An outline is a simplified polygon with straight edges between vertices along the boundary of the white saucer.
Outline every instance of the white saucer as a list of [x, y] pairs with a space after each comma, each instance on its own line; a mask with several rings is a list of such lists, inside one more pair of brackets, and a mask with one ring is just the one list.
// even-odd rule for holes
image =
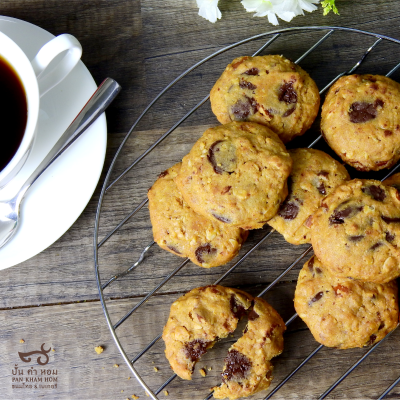
[[[21, 207], [21, 224], [15, 236], [0, 251], [0, 270], [22, 262], [34, 256], [48, 247], [64, 234], [81, 214], [94, 192], [102, 170], [106, 151], [107, 133], [106, 121], [104, 113], [39, 179], [28, 192]], [[0, 192], [0, 200], [11, 198], [23, 182], [37, 166], [86, 103], [97, 87], [91, 75], [83, 63], [79, 62], [65, 80], [41, 98], [37, 138], [27, 162], [16, 178]], [[6, 34], [20, 46], [31, 60], [39, 49], [55, 36], [40, 28], [21, 20], [0, 16], [0, 31]]]

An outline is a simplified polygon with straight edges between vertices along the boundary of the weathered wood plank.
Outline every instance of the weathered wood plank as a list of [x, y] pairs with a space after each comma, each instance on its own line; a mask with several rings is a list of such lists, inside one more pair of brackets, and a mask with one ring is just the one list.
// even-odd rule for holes
[[[139, 395], [141, 399], [146, 398], [143, 391], [134, 378], [126, 379], [131, 375], [110, 336], [99, 302], [89, 302], [45, 307], [35, 307], [0, 311], [1, 342], [0, 363], [0, 389], [4, 399], [27, 399], [46, 398], [55, 400], [68, 399], [125, 399], [133, 394]], [[342, 351], [331, 349], [323, 349], [273, 397], [280, 399], [315, 399], [359, 358], [368, 350], [358, 349]], [[400, 363], [396, 354], [399, 332], [396, 332], [381, 348], [344, 381], [333, 394], [334, 398], [375, 398], [400, 374]], [[160, 333], [168, 315], [170, 305], [179, 295], [156, 296], [142, 307], [116, 331], [127, 354], [132, 358]], [[202, 399], [208, 394], [208, 388], [221, 382], [219, 376], [227, 349], [241, 334], [240, 328], [238, 333], [216, 345], [200, 362], [190, 383], [176, 378], [168, 387], [169, 397], [161, 393], [159, 399]], [[285, 335], [285, 350], [274, 362], [275, 367], [272, 388], [276, 385], [318, 346], [302, 322], [296, 321]], [[134, 365], [148, 385], [155, 390], [172, 375], [163, 353], [164, 345], [160, 341]], [[15, 364], [24, 371], [24, 379], [32, 366], [39, 371], [43, 369], [57, 370], [57, 389], [12, 389], [12, 380]], [[293, 284], [280, 284], [265, 297], [282, 315], [286, 321], [293, 313]], [[23, 363], [18, 356], [18, 352], [27, 352], [39, 349], [44, 342], [44, 349], [54, 348], [56, 352], [50, 352], [50, 362], [43, 367], [37, 364], [34, 354], [30, 363]], [[132, 299], [107, 301], [112, 320], [117, 320], [128, 311], [132, 304]], [[198, 369], [204, 367], [211, 368], [205, 379], [198, 374]], [[93, 349], [98, 345], [105, 346], [105, 351], [98, 356]], [[255, 395], [253, 399], [262, 399], [267, 393]], [[400, 392], [397, 388], [392, 394], [398, 396]], [[112, 366], [119, 363], [119, 369]], [[24, 339], [26, 343], [20, 343], [20, 339]]]

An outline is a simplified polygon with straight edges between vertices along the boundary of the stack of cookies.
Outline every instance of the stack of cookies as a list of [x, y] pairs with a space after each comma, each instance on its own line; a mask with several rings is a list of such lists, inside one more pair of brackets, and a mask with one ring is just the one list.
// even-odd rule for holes
[[[395, 176], [386, 182], [364, 179], [351, 180], [346, 167], [323, 151], [305, 148], [286, 150], [285, 144], [308, 130], [318, 115], [320, 100], [317, 86], [307, 73], [297, 65], [281, 56], [270, 55], [257, 57], [239, 57], [229, 64], [212, 89], [210, 98], [212, 110], [222, 125], [207, 130], [181, 162], [161, 174], [148, 193], [150, 214], [155, 241], [163, 248], [179, 256], [190, 258], [195, 264], [207, 268], [219, 266], [229, 261], [238, 253], [248, 234], [248, 230], [261, 228], [267, 223], [283, 235], [288, 242], [294, 244], [312, 243], [315, 254], [305, 265], [300, 273], [295, 295], [295, 309], [306, 323], [317, 341], [327, 346], [342, 348], [360, 347], [377, 342], [397, 326], [399, 314], [396, 279], [400, 275], [400, 177]], [[196, 361], [217, 340], [235, 329], [239, 317], [224, 325], [225, 334], [221, 331], [220, 322], [230, 318], [229, 312], [217, 309], [230, 299], [243, 296], [239, 309], [250, 310], [248, 327], [252, 333], [244, 336], [230, 349], [222, 375], [223, 383], [214, 389], [214, 397], [234, 399], [250, 395], [268, 387], [272, 378], [270, 359], [282, 351], [283, 341], [271, 346], [271, 341], [257, 339], [258, 335], [278, 314], [261, 300], [255, 300], [246, 294], [231, 294], [227, 287], [197, 288], [174, 303], [163, 337], [167, 347], [166, 354], [175, 373], [189, 380]], [[361, 171], [376, 171], [393, 166], [400, 158], [400, 117], [397, 111], [400, 97], [400, 85], [386, 77], [367, 75], [353, 75], [340, 78], [331, 88], [322, 107], [321, 128], [325, 140], [344, 162]], [[254, 324], [250, 314], [259, 316], [265, 311], [269, 316], [265, 322]], [[261, 353], [261, 358], [254, 359], [248, 344], [248, 340]], [[196, 319], [192, 318], [196, 307], [208, 309]], [[196, 333], [187, 326], [194, 322]], [[280, 338], [284, 330], [283, 326], [277, 334]]]
[[[398, 291], [395, 279], [400, 276], [400, 177], [397, 173], [383, 183], [370, 179], [355, 179], [338, 186], [332, 193], [325, 197], [309, 222], [311, 241], [315, 255], [301, 270], [295, 294], [295, 308], [299, 315], [306, 323], [317, 341], [329, 347], [346, 348], [361, 347], [378, 342], [397, 326], [399, 317]], [[351, 75], [339, 79], [331, 88], [322, 107], [321, 124], [322, 133], [327, 142], [343, 161], [360, 171], [376, 171], [393, 166], [400, 159], [400, 118], [398, 110], [400, 95], [400, 85], [386, 77], [370, 75]]]
[[400, 195], [396, 188], [385, 185], [378, 181], [355, 179], [340, 186], [331, 194], [324, 199], [320, 207], [312, 217], [311, 230], [311, 241], [315, 255], [301, 270], [295, 294], [295, 308], [299, 315], [306, 323], [317, 341], [329, 347], [345, 348], [362, 347], [379, 341], [397, 326], [399, 317], [398, 292], [395, 279], [400, 275]]
[[[218, 266], [226, 263], [236, 256], [247, 237], [247, 230], [261, 228], [281, 211], [285, 221], [291, 220], [290, 226], [280, 228], [288, 231], [287, 237], [294, 235], [299, 243], [305, 242], [296, 236], [308, 236], [300, 227], [318, 206], [319, 200], [314, 200], [314, 194], [322, 198], [332, 187], [348, 177], [344, 168], [329, 156], [320, 151], [304, 149], [297, 155], [288, 153], [284, 144], [307, 131], [318, 114], [320, 100], [317, 86], [307, 73], [297, 65], [281, 56], [272, 55], [256, 57], [241, 57], [233, 61], [226, 69], [211, 91], [211, 106], [219, 121], [225, 124], [207, 130], [180, 163], [163, 172], [148, 193], [150, 216], [153, 228], [154, 240], [164, 249], [182, 257], [187, 257], [197, 265], [207, 268]], [[298, 175], [289, 176], [295, 159], [293, 172], [298, 173], [304, 157], [308, 160], [304, 169], [310, 168], [303, 181], [315, 194], [303, 193], [288, 197], [288, 186], [297, 187]], [[276, 220], [277, 227], [283, 224]], [[310, 204], [305, 200], [310, 197]], [[317, 160], [314, 166], [313, 158]]]

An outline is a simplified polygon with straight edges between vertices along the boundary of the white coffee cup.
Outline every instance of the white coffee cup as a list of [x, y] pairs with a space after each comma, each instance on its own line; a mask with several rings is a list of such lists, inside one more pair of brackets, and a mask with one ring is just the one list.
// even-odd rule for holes
[[79, 61], [82, 53], [82, 47], [76, 38], [68, 34], [63, 34], [56, 37], [44, 45], [31, 62], [20, 47], [6, 35], [0, 32], [0, 56], [12, 67], [19, 78], [25, 91], [27, 104], [27, 120], [25, 130], [20, 145], [12, 158], [4, 168], [0, 171], [0, 189], [11, 181], [23, 166], [28, 156], [33, 145], [36, 134], [40, 104], [40, 97], [42, 96], [59, 83], [66, 77]]

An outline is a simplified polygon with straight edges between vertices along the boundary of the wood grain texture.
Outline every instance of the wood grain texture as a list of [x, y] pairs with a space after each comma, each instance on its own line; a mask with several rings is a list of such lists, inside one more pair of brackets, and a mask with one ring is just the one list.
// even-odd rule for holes
[[[142, 399], [147, 398], [143, 390], [133, 377], [120, 356], [111, 338], [98, 302], [80, 303], [8, 310], [0, 312], [0, 319], [2, 351], [0, 355], [0, 389], [2, 399], [95, 399], [100, 400], [119, 399], [123, 400], [135, 393]], [[289, 381], [274, 397], [278, 399], [315, 399], [369, 349], [355, 349], [342, 351], [324, 348]], [[374, 399], [400, 374], [400, 363], [395, 350], [399, 339], [398, 331], [372, 356], [334, 391], [334, 398], [355, 398]], [[175, 294], [155, 297], [117, 329], [120, 340], [129, 357], [133, 357], [160, 333], [169, 313], [169, 305], [179, 296]], [[188, 399], [202, 400], [209, 392], [209, 388], [221, 382], [219, 376], [227, 350], [241, 334], [243, 324], [235, 335], [220, 342], [199, 362], [192, 381], [183, 381], [177, 378], [167, 388], [169, 395], [160, 394], [159, 399], [189, 400]], [[285, 350], [274, 362], [274, 379], [271, 390], [307, 356], [318, 346], [301, 321], [295, 321], [285, 334]], [[160, 341], [134, 365], [152, 391], [158, 388], [173, 374], [164, 356], [164, 344]], [[39, 371], [43, 369], [57, 370], [57, 389], [12, 389], [12, 378], [16, 363], [24, 372], [24, 378], [31, 367]], [[292, 297], [294, 284], [281, 284], [265, 297], [281, 314], [286, 321], [293, 313]], [[39, 349], [43, 342], [45, 350], [51, 348], [49, 364], [39, 366], [34, 355], [30, 363], [22, 363], [17, 352], [27, 352]], [[109, 313], [117, 319], [130, 309], [131, 299], [107, 301]], [[100, 344], [106, 350], [99, 356], [93, 349]], [[203, 379], [197, 370], [203, 367], [207, 368], [207, 377]], [[257, 400], [264, 398], [268, 391], [251, 398]], [[382, 360], [391, 367], [382, 370]], [[400, 396], [397, 388], [391, 396]]]
[[[1, 13], [34, 23], [55, 34], [67, 32], [76, 36], [84, 46], [83, 60], [99, 84], [107, 75], [117, 80], [124, 89], [107, 112], [109, 135], [105, 172], [125, 134], [147, 104], [173, 79], [196, 62], [227, 45], [257, 34], [291, 26], [334, 25], [357, 28], [391, 36], [400, 40], [400, 3], [396, 0], [339, 0], [338, 4], [341, 15], [322, 16], [322, 9], [274, 28], [265, 18], [255, 18], [244, 10], [239, 0], [219, 0], [223, 19], [214, 25], [198, 17], [195, 0], [112, 0], [67, 1], [47, 0], [4, 0]], [[129, 374], [111, 338], [98, 298], [93, 265], [93, 234], [94, 218], [100, 191], [100, 184], [90, 202], [75, 224], [52, 246], [37, 256], [16, 266], [0, 272], [0, 372], [0, 399], [125, 399], [134, 393], [146, 398], [135, 379], [127, 380]], [[101, 239], [146, 197], [147, 190], [160, 172], [180, 160], [206, 128], [217, 123], [207, 102], [112, 189], [104, 199], [100, 229]], [[128, 141], [115, 165], [114, 178], [178, 120], [206, 96], [227, 63], [238, 55], [254, 53], [266, 40], [262, 38], [225, 53], [195, 70], [158, 101], [150, 113], [146, 115]], [[197, 286], [213, 283], [270, 230], [266, 228], [251, 233], [238, 258], [226, 266], [206, 270], [189, 263], [150, 300], [122, 325], [117, 332], [129, 355], [133, 356], [160, 332], [169, 312], [169, 304], [183, 292]], [[117, 321], [184, 260], [153, 246], [144, 261], [133, 273], [114, 283], [105, 291], [113, 321]], [[223, 280], [221, 284], [241, 287], [256, 294], [275, 278], [308, 247], [287, 244], [280, 235], [276, 233]], [[398, 336], [398, 331], [327, 398], [375, 398], [400, 375]], [[324, 349], [273, 397], [285, 399], [315, 399], [367, 350], [345, 350]], [[103, 280], [125, 270], [137, 260], [143, 247], [153, 241], [146, 206], [102, 246], [99, 253], [100, 271]], [[375, 40], [363, 36], [335, 33], [330, 39], [301, 63], [321, 88], [339, 73], [351, 67]], [[20, 361], [17, 352], [38, 349], [43, 342], [55, 348], [49, 364], [60, 372], [58, 391], [16, 392], [11, 388], [12, 368]], [[234, 339], [230, 338], [207, 355], [201, 365], [213, 366], [205, 379], [198, 374], [191, 383], [173, 380], [168, 390], [171, 399], [203, 399], [209, 386], [217, 384], [224, 354]], [[285, 352], [276, 360], [274, 387], [317, 346], [305, 326], [298, 321], [287, 331]], [[154, 390], [171, 375], [163, 355], [163, 347], [160, 342], [138, 362], [138, 371]], [[283, 37], [274, 42], [266, 52], [283, 54], [294, 60], [323, 35], [320, 31]], [[398, 46], [381, 42], [359, 71], [386, 74], [398, 61]], [[266, 298], [288, 319], [292, 314], [293, 282], [304, 262], [300, 262]], [[307, 146], [318, 134], [318, 120], [304, 137], [293, 142], [290, 147]], [[99, 357], [92, 348], [99, 344], [105, 345], [106, 351]], [[400, 398], [399, 389], [395, 389], [387, 398]], [[326, 145], [320, 141], [318, 147], [329, 152]], [[392, 77], [400, 81], [400, 71]]]

